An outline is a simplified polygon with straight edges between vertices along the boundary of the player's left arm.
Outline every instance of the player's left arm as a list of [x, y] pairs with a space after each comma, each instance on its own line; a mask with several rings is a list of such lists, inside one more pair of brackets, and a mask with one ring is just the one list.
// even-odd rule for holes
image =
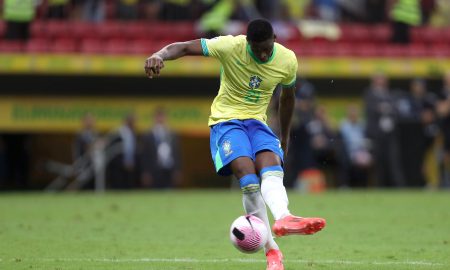
[[289, 138], [292, 118], [294, 110], [295, 102], [295, 95], [296, 89], [295, 85], [285, 88], [284, 86], [280, 94], [279, 104], [279, 110], [280, 132], [280, 139], [281, 147], [286, 155], [288, 151]]

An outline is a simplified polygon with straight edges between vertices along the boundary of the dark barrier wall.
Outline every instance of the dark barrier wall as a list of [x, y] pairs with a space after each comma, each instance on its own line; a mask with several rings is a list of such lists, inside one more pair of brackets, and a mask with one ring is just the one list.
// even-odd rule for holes
[[[219, 78], [210, 78], [162, 77], [150, 80], [143, 75], [142, 77], [94, 76], [53, 76], [31, 75], [0, 75], [0, 95], [30, 95], [75, 96], [85, 95], [94, 96], [176, 96], [211, 97], [215, 96], [219, 87]], [[369, 78], [365, 79], [336, 79], [330, 78], [313, 79], [308, 80], [314, 85], [319, 96], [340, 97], [350, 96], [355, 97], [361, 96], [369, 83]], [[391, 84], [392, 88], [408, 89], [409, 79], [392, 79]], [[429, 90], [434, 91], [441, 89], [441, 80], [433, 79], [427, 80]]]

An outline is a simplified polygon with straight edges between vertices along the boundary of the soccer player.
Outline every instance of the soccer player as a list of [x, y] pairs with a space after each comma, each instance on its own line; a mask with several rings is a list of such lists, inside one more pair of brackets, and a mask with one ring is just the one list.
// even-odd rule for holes
[[[211, 114], [209, 118], [211, 152], [217, 173], [224, 176], [233, 174], [239, 180], [243, 195], [243, 203], [245, 211], [260, 218], [270, 227], [265, 204], [269, 207], [275, 220], [272, 230], [277, 237], [293, 234], [313, 234], [321, 230], [325, 225], [325, 220], [321, 218], [309, 218], [293, 216], [288, 209], [288, 198], [283, 182], [283, 158], [288, 146], [290, 126], [295, 100], [295, 86], [298, 63], [295, 54], [290, 50], [275, 42], [276, 37], [270, 22], [259, 19], [249, 22], [246, 35], [232, 36], [221, 36], [211, 39], [201, 39], [170, 44], [148, 58], [145, 63], [145, 72], [149, 78], [159, 75], [165, 60], [174, 60], [187, 55], [202, 55], [219, 59], [222, 65], [219, 91], [211, 106]], [[278, 84], [282, 85], [279, 108], [281, 135], [280, 141], [266, 123], [266, 111], [274, 90]], [[268, 270], [284, 270], [282, 253], [270, 233], [265, 249]]]

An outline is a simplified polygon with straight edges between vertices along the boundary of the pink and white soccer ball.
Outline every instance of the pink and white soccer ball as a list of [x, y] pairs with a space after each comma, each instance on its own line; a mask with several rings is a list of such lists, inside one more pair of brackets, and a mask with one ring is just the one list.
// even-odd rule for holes
[[263, 221], [257, 217], [252, 215], [247, 215], [238, 217], [232, 224], [230, 230], [230, 237], [231, 241], [236, 248], [242, 252], [247, 253], [254, 253], [263, 248], [268, 240], [268, 230]]

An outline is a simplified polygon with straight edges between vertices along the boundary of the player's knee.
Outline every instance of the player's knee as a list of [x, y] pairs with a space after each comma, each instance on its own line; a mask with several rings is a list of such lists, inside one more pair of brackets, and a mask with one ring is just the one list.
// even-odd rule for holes
[[239, 179], [240, 185], [240, 187], [244, 194], [245, 193], [249, 193], [258, 192], [260, 189], [260, 185], [258, 176], [255, 174], [248, 174]]
[[236, 176], [236, 178], [240, 179], [245, 176], [251, 174], [255, 174], [255, 169], [253, 164], [251, 160], [248, 162], [233, 162], [231, 167], [234, 175]]
[[279, 165], [275, 165], [277, 166], [271, 166], [263, 168], [260, 172], [261, 179], [265, 179], [274, 177], [275, 178], [283, 179], [284, 175], [284, 173], [283, 168]]

